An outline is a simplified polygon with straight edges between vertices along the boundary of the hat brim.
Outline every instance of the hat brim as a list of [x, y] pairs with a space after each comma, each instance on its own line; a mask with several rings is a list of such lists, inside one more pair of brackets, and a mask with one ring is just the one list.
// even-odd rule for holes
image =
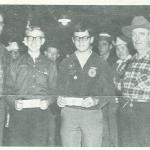
[[122, 27], [122, 30], [123, 34], [130, 38], [132, 37], [132, 30], [136, 28], [144, 28], [150, 30], [150, 22], [149, 24], [135, 25], [128, 26]]

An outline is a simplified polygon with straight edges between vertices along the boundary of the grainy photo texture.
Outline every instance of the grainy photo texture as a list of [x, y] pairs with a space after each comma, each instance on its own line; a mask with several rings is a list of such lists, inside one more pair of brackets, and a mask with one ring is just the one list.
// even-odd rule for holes
[[150, 6], [138, 5], [140, 6], [100, 5], [0, 5], [0, 107], [0, 146], [39, 147], [139, 147], [150, 146]]

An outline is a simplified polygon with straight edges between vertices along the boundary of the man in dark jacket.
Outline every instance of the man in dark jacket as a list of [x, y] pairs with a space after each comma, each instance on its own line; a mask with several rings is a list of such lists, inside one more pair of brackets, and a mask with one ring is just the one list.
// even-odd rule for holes
[[44, 32], [38, 27], [32, 27], [26, 30], [26, 36], [24, 39], [24, 43], [28, 48], [27, 52], [23, 55], [10, 66], [9, 72], [6, 84], [7, 90], [8, 95], [12, 95], [7, 97], [7, 101], [9, 106], [10, 116], [8, 138], [8, 146], [49, 146], [48, 140], [50, 135], [49, 130], [50, 122], [49, 120], [51, 115], [51, 123], [54, 124], [54, 117], [49, 109], [51, 104], [52, 104], [54, 99], [51, 95], [53, 95], [55, 91], [56, 83], [56, 77], [57, 73], [56, 70], [56, 66], [52, 65], [46, 57], [40, 54], [40, 47], [44, 44], [45, 40]]

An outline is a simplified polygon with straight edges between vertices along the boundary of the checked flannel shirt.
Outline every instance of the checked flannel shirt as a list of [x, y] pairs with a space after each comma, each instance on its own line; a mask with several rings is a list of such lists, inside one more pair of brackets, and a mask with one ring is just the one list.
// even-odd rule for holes
[[129, 98], [138, 99], [150, 99], [150, 52], [148, 53], [142, 57], [140, 58], [137, 53], [132, 57], [131, 61], [127, 68], [126, 73], [125, 71], [124, 77], [121, 82], [121, 89], [123, 96], [125, 96]]
[[131, 55], [128, 55], [125, 60], [122, 60], [120, 59], [116, 61], [116, 66], [115, 67], [116, 69], [114, 70], [116, 70], [114, 78], [114, 83], [117, 89], [117, 90], [121, 91], [121, 81], [124, 76], [126, 69], [128, 65], [129, 64], [132, 57]]

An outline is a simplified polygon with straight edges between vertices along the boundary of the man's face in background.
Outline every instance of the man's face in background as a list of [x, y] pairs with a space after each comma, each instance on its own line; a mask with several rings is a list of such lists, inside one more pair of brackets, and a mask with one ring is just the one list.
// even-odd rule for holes
[[14, 42], [9, 42], [7, 47], [6, 48], [9, 52], [11, 57], [13, 60], [17, 59], [20, 55], [20, 53], [19, 46], [17, 42], [13, 41]]
[[127, 58], [127, 57], [130, 53], [128, 48], [126, 44], [119, 44], [121, 45], [117, 45], [116, 48], [116, 53], [118, 58], [123, 60]]
[[11, 57], [13, 60], [17, 60], [15, 59], [19, 58], [20, 55], [19, 50], [14, 50], [10, 52]]
[[56, 62], [57, 58], [61, 55], [59, 55], [59, 50], [57, 48], [53, 47], [48, 47], [46, 54], [46, 55], [51, 61]]
[[110, 53], [111, 49], [112, 48], [110, 43], [106, 40], [99, 40], [98, 44], [98, 48], [100, 56], [106, 55]]

